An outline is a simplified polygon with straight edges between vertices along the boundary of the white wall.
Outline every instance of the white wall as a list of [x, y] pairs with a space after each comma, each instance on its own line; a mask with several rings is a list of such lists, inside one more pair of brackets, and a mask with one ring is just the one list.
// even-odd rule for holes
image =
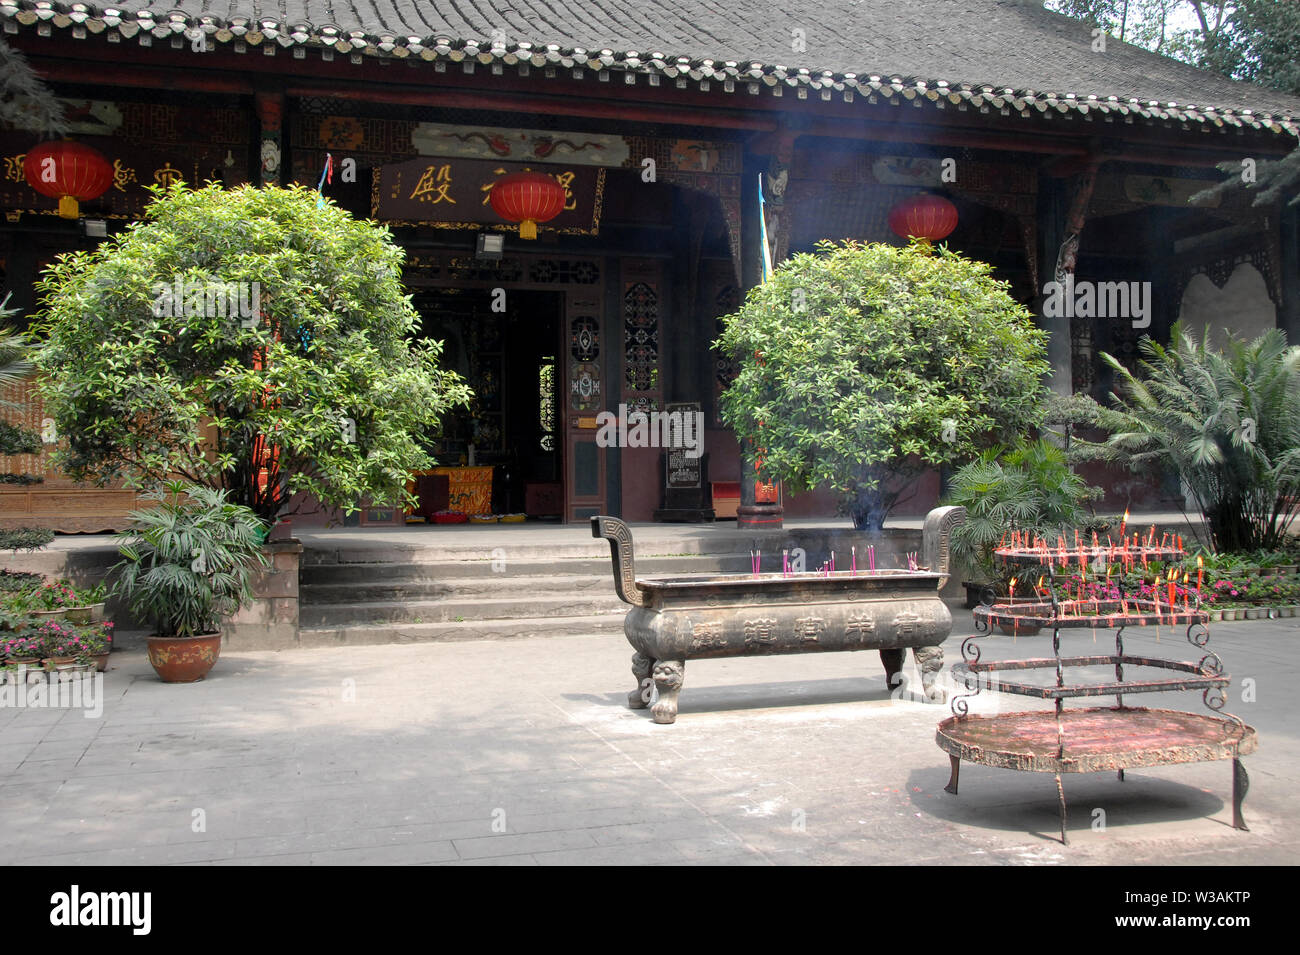
[[1276, 309], [1268, 294], [1265, 279], [1252, 264], [1243, 263], [1238, 265], [1223, 288], [1219, 290], [1206, 275], [1196, 275], [1190, 280], [1181, 300], [1180, 317], [1186, 330], [1199, 338], [1208, 325], [1211, 344], [1221, 346], [1226, 333], [1231, 331], [1240, 340], [1250, 340], [1277, 326]]

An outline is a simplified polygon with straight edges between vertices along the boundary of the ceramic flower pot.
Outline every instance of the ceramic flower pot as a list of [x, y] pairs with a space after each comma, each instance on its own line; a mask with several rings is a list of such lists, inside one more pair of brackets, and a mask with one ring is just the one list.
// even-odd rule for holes
[[45, 622], [65, 618], [67, 613], [66, 607], [60, 609], [44, 611], [32, 611], [31, 616], [37, 618], [39, 622]]
[[96, 604], [87, 605], [80, 607], [66, 608], [66, 619], [73, 623], [82, 624], [103, 621], [105, 603], [101, 602]]
[[148, 637], [148, 658], [155, 671], [163, 682], [174, 683], [192, 683], [203, 679], [215, 664], [219, 656], [221, 640], [220, 630], [191, 637], [179, 637], [175, 638], [152, 636]]
[[106, 672], [110, 654], [107, 650], [102, 653], [90, 655], [89, 659], [94, 662], [97, 672]]
[[1238, 611], [1234, 609], [1226, 609], [1222, 611], [1224, 621], [1236, 621]]

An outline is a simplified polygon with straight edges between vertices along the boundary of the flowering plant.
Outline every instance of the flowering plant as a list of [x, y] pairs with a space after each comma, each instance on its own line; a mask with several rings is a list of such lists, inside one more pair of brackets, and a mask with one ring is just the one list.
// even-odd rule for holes
[[33, 635], [27, 634], [12, 637], [0, 643], [0, 655], [12, 659], [26, 658], [39, 659], [43, 654], [43, 647], [40, 639]]
[[57, 621], [48, 621], [37, 626], [35, 639], [39, 642], [42, 656], [50, 658], [76, 656], [80, 649], [70, 649], [74, 641], [80, 647], [75, 628]]
[[31, 595], [32, 603], [36, 609], [49, 611], [78, 606], [77, 596], [67, 580], [61, 580], [52, 584], [44, 584], [33, 591]]
[[72, 628], [73, 635], [67, 646], [74, 647], [76, 656], [86, 656], [103, 653], [108, 650], [108, 641], [106, 632], [101, 624], [86, 624]]

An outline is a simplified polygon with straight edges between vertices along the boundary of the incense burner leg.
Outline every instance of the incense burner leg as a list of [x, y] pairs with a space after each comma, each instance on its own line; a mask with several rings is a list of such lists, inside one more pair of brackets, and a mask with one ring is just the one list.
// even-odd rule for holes
[[944, 788], [945, 791], [954, 795], [958, 795], [958, 786], [960, 763], [960, 758], [950, 754], [950, 780]]
[[649, 705], [652, 694], [653, 681], [651, 677], [654, 664], [653, 660], [637, 652], [632, 656], [632, 672], [637, 681], [637, 688], [629, 693], [627, 698], [629, 707], [635, 709], [645, 708]]
[[1056, 774], [1055, 779], [1058, 797], [1058, 801], [1061, 829], [1061, 840], [1063, 845], [1069, 846], [1067, 831], [1067, 811], [1062, 782], [1060, 774]]
[[1117, 771], [1118, 781], [1123, 783], [1125, 780], [1125, 772], [1122, 768]]
[[676, 720], [678, 696], [684, 679], [684, 660], [660, 660], [654, 662], [653, 679], [658, 695], [658, 699], [651, 708], [654, 722], [662, 724], [671, 724]]
[[1233, 827], [1238, 830], [1249, 831], [1242, 814], [1242, 804], [1249, 788], [1249, 781], [1247, 773], [1243, 764], [1239, 758], [1233, 758]]
[[934, 685], [943, 666], [943, 651], [940, 646], [912, 648], [914, 657], [921, 674], [923, 695], [926, 702], [941, 703], [947, 699], [947, 694], [945, 690]]
[[906, 656], [906, 649], [879, 649], [880, 658], [885, 670], [887, 687], [891, 692], [903, 683], [902, 672]]

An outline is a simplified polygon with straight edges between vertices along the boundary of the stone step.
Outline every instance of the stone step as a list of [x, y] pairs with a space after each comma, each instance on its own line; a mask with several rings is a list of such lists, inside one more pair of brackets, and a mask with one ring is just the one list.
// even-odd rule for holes
[[305, 648], [372, 645], [397, 643], [511, 639], [545, 636], [580, 635], [590, 634], [608, 638], [622, 650], [628, 649], [622, 635], [624, 614], [566, 617], [562, 616], [436, 623], [398, 623], [301, 628], [299, 646]]
[[[382, 564], [504, 561], [545, 564], [558, 560], [609, 560], [609, 543], [591, 536], [585, 527], [566, 527], [559, 538], [524, 531], [478, 530], [441, 535], [439, 531], [346, 536], [342, 533], [305, 533], [302, 566], [349, 564]], [[644, 559], [684, 554], [741, 557], [748, 561], [749, 550], [756, 545], [777, 564], [782, 548], [801, 547], [821, 561], [832, 548], [843, 559], [855, 544], [863, 554], [868, 543], [876, 545], [879, 561], [893, 564], [908, 551], [920, 550], [920, 528], [891, 527], [878, 534], [866, 534], [847, 525], [791, 527], [780, 530], [738, 530], [713, 527], [662, 534], [659, 528], [632, 527], [637, 565]]]
[[299, 590], [302, 605], [403, 601], [430, 601], [442, 599], [480, 597], [517, 597], [537, 594], [599, 596], [614, 596], [613, 576], [565, 575], [515, 577], [488, 574], [474, 577], [421, 580], [392, 579], [386, 575], [335, 583], [301, 584]]
[[302, 604], [299, 609], [300, 627], [340, 627], [353, 625], [447, 623], [531, 618], [541, 616], [574, 617], [620, 613], [628, 607], [612, 593], [606, 594], [579, 595], [569, 594], [521, 595], [508, 598], [466, 598], [429, 601], [425, 600], [369, 601], [356, 603]]
[[[603, 577], [613, 583], [612, 559], [607, 554], [602, 558], [531, 560], [512, 560], [506, 558], [497, 563], [485, 556], [473, 560], [399, 561], [384, 563], [354, 562], [323, 564], [303, 564], [300, 569], [300, 585], [305, 587], [379, 580], [390, 582], [438, 582], [469, 578], [490, 579], [561, 577]], [[739, 573], [750, 569], [749, 554], [731, 555], [694, 555], [637, 558], [636, 569], [638, 576], [652, 576], [703, 573]], [[779, 555], [769, 564], [765, 556], [764, 565], [774, 570], [780, 560]]]

